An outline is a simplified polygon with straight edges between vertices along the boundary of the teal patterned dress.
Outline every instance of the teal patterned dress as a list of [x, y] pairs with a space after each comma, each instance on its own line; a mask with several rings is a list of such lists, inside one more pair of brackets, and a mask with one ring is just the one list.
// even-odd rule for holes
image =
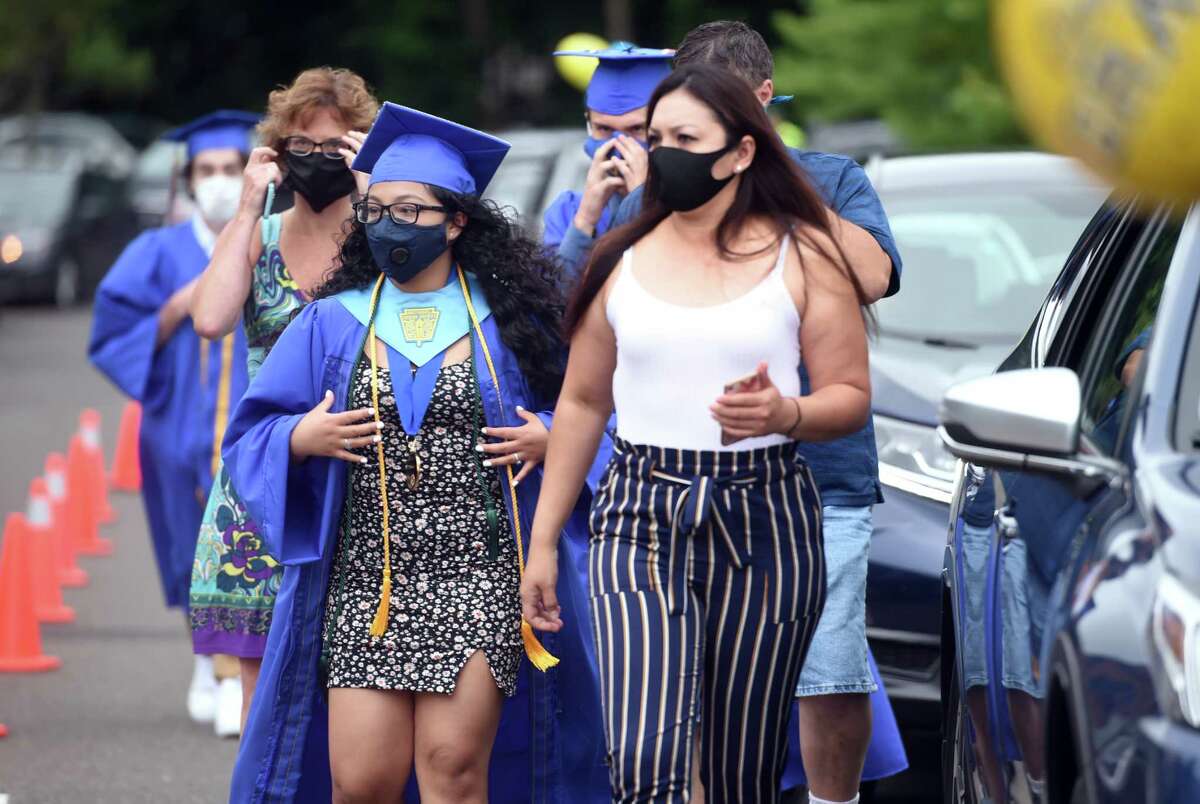
[[[282, 567], [264, 549], [259, 528], [247, 512], [222, 464], [216, 474], [199, 532], [192, 574], [189, 605], [194, 651], [199, 654], [223, 653], [245, 658], [261, 658], [265, 648], [275, 599], [282, 576]], [[280, 215], [274, 214], [263, 223], [263, 252], [254, 268], [251, 288], [242, 317], [248, 346], [248, 372], [251, 382], [274, 344], [293, 317], [308, 302], [285, 267], [279, 247]]]

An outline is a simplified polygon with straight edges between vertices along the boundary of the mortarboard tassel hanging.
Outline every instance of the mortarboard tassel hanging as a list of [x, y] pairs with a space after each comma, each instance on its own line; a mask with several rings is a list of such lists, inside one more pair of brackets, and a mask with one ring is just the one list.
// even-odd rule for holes
[[[390, 560], [390, 537], [389, 504], [387, 494], [387, 483], [383, 445], [381, 440], [376, 445], [378, 464], [382, 507], [383, 541], [383, 565], [379, 604], [369, 631], [371, 637], [381, 637], [385, 634], [389, 617], [390, 598], [392, 591], [392, 584]], [[372, 403], [376, 425], [380, 424], [380, 412], [377, 351], [374, 321], [375, 313], [385, 277], [381, 274], [376, 284], [372, 295], [368, 345], [370, 351]]]
[[[542, 644], [533, 631], [532, 626], [522, 617], [521, 632], [526, 654], [533, 666], [543, 672], [559, 664], [559, 659], [551, 654]], [[482, 348], [486, 364], [498, 397], [500, 399], [500, 386], [488, 346], [477, 317], [467, 282], [461, 267], [456, 266], [457, 275], [464, 297], [473, 328]], [[520, 576], [524, 574], [523, 546], [520, 517], [513, 472], [511, 465], [506, 465], [508, 484], [512, 507], [518, 557], [518, 565]]]

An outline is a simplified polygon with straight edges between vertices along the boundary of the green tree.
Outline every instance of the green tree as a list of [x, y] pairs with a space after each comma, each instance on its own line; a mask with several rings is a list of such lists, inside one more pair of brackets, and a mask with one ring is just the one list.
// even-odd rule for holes
[[124, 35], [120, 0], [11, 0], [0, 14], [0, 107], [37, 111], [50, 103], [67, 105], [93, 96], [108, 101], [136, 98], [150, 85], [154, 64], [148, 51], [129, 46]]
[[989, 28], [988, 0], [810, 0], [808, 15], [779, 11], [772, 18], [781, 43], [775, 48], [777, 91], [798, 96], [792, 111], [806, 122], [830, 122], [874, 118], [882, 119], [914, 150], [929, 150], [1018, 145], [1027, 142], [1017, 123], [1013, 106], [996, 68]]

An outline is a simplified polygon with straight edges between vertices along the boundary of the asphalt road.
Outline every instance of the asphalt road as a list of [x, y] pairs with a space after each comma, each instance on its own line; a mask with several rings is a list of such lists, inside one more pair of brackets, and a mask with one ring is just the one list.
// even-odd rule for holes
[[[78, 612], [75, 624], [42, 626], [43, 651], [62, 658], [63, 668], [46, 674], [0, 675], [0, 723], [7, 724], [11, 734], [0, 741], [0, 804], [138, 804], [142, 802], [214, 803], [226, 801], [227, 783], [237, 745], [188, 720], [184, 705], [192, 659], [183, 615], [163, 606], [139, 498], [115, 494], [118, 521], [103, 533], [116, 543], [116, 556], [81, 560], [92, 579], [88, 588], [65, 591], [66, 601]], [[110, 459], [123, 400], [118, 392], [86, 362], [85, 351], [91, 314], [85, 309], [63, 312], [46, 309], [0, 309], [0, 514], [24, 509], [29, 481], [40, 472], [47, 452], [65, 449], [83, 407], [92, 406], [102, 412], [106, 453]], [[929, 775], [910, 771], [880, 787], [874, 800], [910, 804], [934, 800]], [[909, 744], [910, 761], [929, 770], [936, 759], [936, 746]]]
[[[171, 802], [205, 804], [226, 801], [227, 781], [237, 745], [188, 720], [184, 705], [192, 658], [183, 615], [163, 605], [139, 498], [119, 494], [112, 499], [119, 519], [103, 533], [115, 542], [115, 556], [81, 560], [92, 581], [87, 588], [66, 591], [66, 602], [77, 610], [75, 624], [42, 626], [43, 651], [62, 658], [62, 669], [45, 674], [0, 674], [0, 719], [11, 733], [0, 741], [0, 802], [6, 793], [9, 804], [130, 804]], [[64, 313], [46, 309], [0, 309], [0, 514], [24, 509], [29, 481], [40, 471], [47, 452], [65, 449], [83, 406], [96, 407], [103, 415], [106, 452], [110, 457], [123, 400], [117, 391], [86, 362], [85, 351], [91, 315], [85, 310]]]

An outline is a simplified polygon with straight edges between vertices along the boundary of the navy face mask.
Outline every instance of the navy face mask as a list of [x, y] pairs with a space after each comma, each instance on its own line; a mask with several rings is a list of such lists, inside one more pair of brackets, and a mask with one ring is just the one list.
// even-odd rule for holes
[[[615, 135], [605, 139], [600, 139], [589, 136], [585, 141], [583, 145], [583, 150], [589, 158], [594, 158], [596, 152], [598, 148], [615, 137]], [[617, 158], [622, 158], [619, 152], [614, 148], [610, 153], [610, 157]], [[637, 143], [647, 150], [649, 149], [648, 143], [634, 138]]]
[[397, 224], [385, 214], [378, 222], [365, 225], [368, 244], [375, 263], [390, 279], [402, 284], [412, 279], [426, 268], [446, 250], [448, 245], [444, 223], [427, 226], [415, 224]]

